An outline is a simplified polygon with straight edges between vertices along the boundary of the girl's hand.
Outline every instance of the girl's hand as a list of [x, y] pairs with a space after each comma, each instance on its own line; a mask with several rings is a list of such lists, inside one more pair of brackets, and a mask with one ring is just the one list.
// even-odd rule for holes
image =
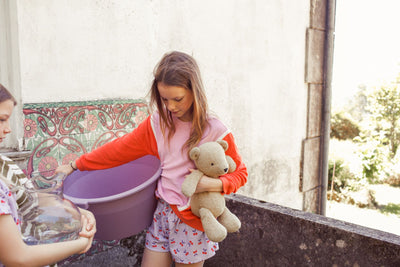
[[78, 208], [82, 215], [82, 222], [85, 222], [86, 220], [86, 225], [85, 223], [83, 224], [81, 232], [78, 234], [81, 236], [86, 237], [88, 238], [93, 237], [96, 232], [96, 221], [94, 216], [92, 212], [89, 211], [84, 209]]
[[[95, 225], [93, 226], [89, 226], [89, 219], [84, 215], [82, 215], [82, 223], [83, 221], [82, 231], [78, 234], [80, 235], [80, 239], [86, 241], [86, 245], [85, 245], [84, 249], [79, 252], [81, 254], [86, 253], [90, 248], [91, 247], [96, 229]], [[86, 230], [89, 229], [91, 230]]]
[[55, 172], [56, 174], [59, 173], [65, 173], [67, 175], [71, 174], [74, 170], [69, 164], [65, 164], [67, 165], [61, 165], [56, 168]]

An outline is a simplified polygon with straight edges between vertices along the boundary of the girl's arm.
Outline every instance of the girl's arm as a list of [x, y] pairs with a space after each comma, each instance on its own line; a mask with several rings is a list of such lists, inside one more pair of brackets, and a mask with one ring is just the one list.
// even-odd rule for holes
[[220, 179], [211, 178], [204, 175], [200, 180], [197, 186], [196, 191], [197, 193], [207, 191], [211, 191], [222, 192], [226, 194], [234, 193], [242, 186], [247, 182], [248, 172], [247, 174], [247, 169], [242, 160], [241, 156], [239, 155], [237, 147], [234, 141], [233, 135], [230, 133], [222, 139], [228, 142], [228, 149], [225, 154], [231, 156], [235, 162], [237, 166], [235, 171], [231, 173], [226, 174], [220, 177]]
[[203, 175], [203, 176], [199, 181], [196, 188], [196, 193], [205, 192], [222, 192], [223, 190], [223, 184], [221, 179], [217, 179], [213, 178]]
[[90, 170], [105, 169], [118, 166], [146, 155], [154, 155], [158, 156], [157, 146], [151, 123], [151, 116], [150, 116], [140, 124], [133, 131], [102, 146], [88, 153], [83, 155], [75, 161], [77, 167], [81, 170]]
[[150, 116], [131, 132], [123, 136], [103, 145], [92, 151], [81, 156], [71, 165], [61, 165], [56, 169], [56, 173], [63, 172], [68, 175], [73, 172], [73, 170], [77, 168], [81, 170], [92, 170], [105, 169], [118, 166], [146, 155], [153, 155], [158, 157], [157, 143], [151, 125], [151, 116]]
[[230, 156], [234, 160], [236, 164], [236, 169], [233, 173], [229, 173], [219, 177], [222, 182], [223, 186], [223, 191], [226, 194], [236, 193], [238, 189], [244, 185], [247, 181], [248, 174], [247, 169], [239, 153], [235, 142], [232, 133], [230, 133], [224, 137], [223, 140], [227, 141], [229, 146], [227, 152], [226, 150], [226, 155]]
[[[81, 237], [77, 238], [79, 239], [57, 243], [29, 246], [24, 243], [21, 237], [21, 234], [11, 215], [0, 215], [0, 262], [7, 266], [42, 266], [55, 263], [74, 254], [86, 252], [90, 247], [92, 243], [94, 234], [89, 238]], [[88, 220], [85, 216], [82, 217], [83, 225], [82, 232], [89, 235], [88, 230], [86, 232]]]

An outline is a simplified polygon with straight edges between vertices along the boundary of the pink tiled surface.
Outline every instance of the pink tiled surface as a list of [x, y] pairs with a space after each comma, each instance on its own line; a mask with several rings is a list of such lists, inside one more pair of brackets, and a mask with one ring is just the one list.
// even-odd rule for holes
[[26, 149], [32, 151], [32, 154], [28, 161], [26, 172], [29, 176], [34, 172], [38, 171], [43, 175], [48, 177], [53, 175], [55, 168], [61, 164], [67, 164], [82, 154], [92, 150], [133, 130], [142, 121], [148, 116], [148, 112], [146, 104], [140, 100], [104, 100], [100, 101], [78, 102], [43, 103], [39, 104], [24, 104], [23, 110], [24, 118], [24, 140]]

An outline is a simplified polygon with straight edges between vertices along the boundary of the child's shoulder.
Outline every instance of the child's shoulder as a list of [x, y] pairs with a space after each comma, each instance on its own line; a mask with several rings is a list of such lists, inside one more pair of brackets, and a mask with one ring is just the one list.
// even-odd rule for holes
[[208, 123], [212, 129], [223, 129], [227, 130], [227, 128], [225, 124], [216, 116], [214, 115], [210, 115], [208, 118]]
[[210, 116], [208, 119], [208, 126], [204, 134], [209, 137], [214, 141], [219, 139], [223, 139], [230, 131], [226, 125], [217, 117], [213, 116]]

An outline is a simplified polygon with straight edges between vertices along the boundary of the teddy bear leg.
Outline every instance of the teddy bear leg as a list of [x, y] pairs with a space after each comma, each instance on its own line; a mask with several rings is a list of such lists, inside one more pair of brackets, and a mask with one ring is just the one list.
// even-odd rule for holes
[[225, 227], [229, 233], [235, 232], [239, 230], [241, 226], [241, 223], [237, 216], [230, 212], [230, 210], [226, 207], [225, 206], [224, 212], [218, 217], [218, 221]]
[[205, 208], [201, 208], [199, 211], [202, 224], [205, 232], [208, 238], [212, 241], [216, 242], [220, 242], [225, 239], [227, 235], [227, 231], [225, 227], [219, 223], [215, 217], [213, 215], [211, 211]]

